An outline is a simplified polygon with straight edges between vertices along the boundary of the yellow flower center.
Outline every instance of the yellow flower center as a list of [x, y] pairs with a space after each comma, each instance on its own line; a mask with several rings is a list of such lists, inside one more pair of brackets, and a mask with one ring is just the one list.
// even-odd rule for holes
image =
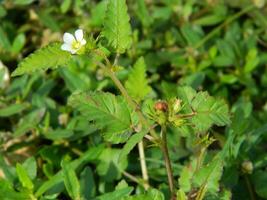
[[72, 47], [74, 49], [79, 49], [81, 45], [81, 43], [75, 40], [74, 42], [73, 40]]

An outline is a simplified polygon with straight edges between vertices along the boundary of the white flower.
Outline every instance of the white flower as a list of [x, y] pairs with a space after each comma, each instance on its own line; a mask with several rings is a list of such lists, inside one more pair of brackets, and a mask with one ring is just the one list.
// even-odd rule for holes
[[[75, 54], [78, 51], [86, 44], [86, 40], [83, 37], [83, 30], [79, 29], [77, 30], [76, 30], [74, 35], [71, 34], [66, 32], [65, 34], [64, 32], [63, 38], [64, 44], [61, 45], [61, 49], [65, 51], [69, 51], [71, 54]], [[74, 36], [75, 34], [75, 38]]]

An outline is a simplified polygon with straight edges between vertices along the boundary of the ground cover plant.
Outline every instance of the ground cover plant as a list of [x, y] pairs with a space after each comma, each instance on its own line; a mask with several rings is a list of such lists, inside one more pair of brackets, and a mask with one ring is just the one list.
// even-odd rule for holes
[[267, 82], [267, 2], [260, 0], [100, 0], [0, 0], [0, 200], [50, 200], [54, 199], [95, 200], [203, 200], [246, 200], [267, 199], [267, 116], [266, 112]]

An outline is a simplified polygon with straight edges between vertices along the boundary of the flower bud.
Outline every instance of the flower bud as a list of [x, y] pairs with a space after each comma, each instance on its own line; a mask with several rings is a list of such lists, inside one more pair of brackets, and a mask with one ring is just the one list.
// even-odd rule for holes
[[248, 161], [244, 161], [241, 166], [242, 166], [242, 172], [246, 174], [252, 174], [253, 170], [253, 163], [252, 162], [247, 160]]
[[68, 123], [69, 117], [67, 113], [62, 113], [64, 114], [60, 114], [58, 117], [58, 121], [60, 125], [66, 125]]
[[181, 108], [181, 104], [182, 100], [178, 99], [175, 99], [174, 103], [173, 104], [173, 111], [176, 113], [180, 111], [182, 107]]
[[168, 108], [168, 106], [167, 102], [163, 101], [159, 101], [155, 103], [154, 108], [154, 109], [158, 111], [167, 112]]

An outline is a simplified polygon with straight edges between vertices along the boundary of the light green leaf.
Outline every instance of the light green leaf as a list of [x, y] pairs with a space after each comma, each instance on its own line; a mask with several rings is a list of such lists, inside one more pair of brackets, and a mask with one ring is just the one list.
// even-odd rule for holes
[[61, 3], [60, 7], [61, 13], [66, 13], [70, 8], [72, 1], [73, 0], [65, 0]]
[[220, 157], [215, 157], [208, 165], [204, 166], [198, 171], [194, 174], [193, 178], [193, 182], [194, 186], [199, 187], [205, 187], [206, 190], [210, 193], [216, 193], [218, 192], [220, 188], [219, 181], [221, 177], [223, 168], [223, 163]]
[[185, 166], [182, 171], [179, 179], [179, 188], [185, 192], [189, 192], [191, 189], [191, 181], [193, 174], [192, 168], [191, 170], [189, 167]]
[[108, 41], [109, 45], [115, 49], [117, 53], [124, 53], [126, 49], [128, 49], [130, 46], [132, 42], [131, 33], [131, 27], [129, 22], [130, 18], [127, 12], [127, 9], [126, 0], [109, 0], [107, 7], [104, 23], [104, 28], [102, 32], [102, 34]]
[[128, 164], [126, 157], [120, 157], [120, 149], [116, 149], [106, 148], [106, 149], [102, 151], [98, 158], [99, 159], [99, 163], [96, 169], [97, 173], [101, 176], [101, 178], [107, 182], [111, 182], [111, 181], [120, 179], [122, 175], [121, 176], [121, 172], [125, 170]]
[[258, 65], [260, 61], [259, 56], [258, 58], [258, 53], [256, 48], [252, 48], [254, 49], [250, 49], [246, 57], [246, 62], [244, 68], [245, 73], [249, 73], [255, 69]]
[[8, 117], [15, 114], [22, 112], [24, 110], [29, 107], [29, 104], [27, 103], [23, 103], [21, 104], [14, 104], [0, 109], [0, 117]]
[[182, 189], [179, 189], [177, 192], [176, 197], [177, 195], [177, 200], [187, 200], [187, 197], [185, 193]]
[[20, 51], [23, 47], [25, 45], [26, 39], [25, 35], [22, 33], [18, 35], [17, 35], [13, 42], [11, 50], [13, 53], [19, 53]]
[[27, 188], [31, 190], [35, 187], [34, 186], [27, 172], [24, 168], [20, 163], [17, 163], [16, 166], [16, 170], [19, 180], [23, 187]]
[[128, 91], [130, 96], [131, 96], [138, 102], [139, 102], [145, 98], [147, 94], [151, 91], [151, 89], [146, 78], [146, 65], [143, 57], [142, 57], [138, 59], [130, 73], [128, 79], [125, 84], [126, 88]]
[[124, 99], [120, 96], [116, 96], [110, 93], [98, 92], [84, 92], [82, 93], [76, 93], [72, 95], [69, 99], [69, 104], [79, 110], [83, 116], [85, 116], [89, 121], [93, 121], [98, 128], [102, 130], [104, 138], [108, 141], [115, 143], [119, 143], [124, 142], [128, 139], [131, 134], [132, 130], [131, 129], [132, 125], [131, 116], [130, 110]]
[[192, 101], [191, 106], [193, 110], [196, 114], [192, 119], [192, 122], [197, 130], [200, 131], [205, 131], [211, 127], [214, 124], [218, 126], [222, 126], [226, 125], [230, 123], [229, 109], [226, 103], [221, 99], [216, 99], [213, 97], [209, 96], [207, 92], [199, 92], [197, 94]]
[[78, 179], [74, 170], [71, 164], [67, 163], [63, 161], [61, 165], [62, 165], [63, 173], [64, 184], [67, 191], [70, 197], [74, 200], [79, 200], [81, 199], [80, 194], [80, 185]]
[[31, 54], [19, 63], [18, 67], [12, 74], [12, 76], [16, 76], [21, 75], [26, 73], [30, 74], [35, 72], [38, 70], [45, 70], [51, 68], [55, 68], [59, 66], [65, 65], [70, 59], [71, 58], [71, 54], [67, 52], [60, 49], [61, 44], [57, 43], [54, 43], [38, 50]]
[[153, 21], [153, 18], [150, 17], [148, 10], [146, 6], [145, 0], [137, 0], [137, 13], [136, 11], [137, 16], [140, 20], [142, 24], [144, 27], [148, 27]]
[[36, 161], [34, 157], [29, 157], [31, 158], [26, 159], [22, 165], [23, 167], [26, 171], [28, 175], [31, 180], [35, 179], [37, 172], [37, 166]]

